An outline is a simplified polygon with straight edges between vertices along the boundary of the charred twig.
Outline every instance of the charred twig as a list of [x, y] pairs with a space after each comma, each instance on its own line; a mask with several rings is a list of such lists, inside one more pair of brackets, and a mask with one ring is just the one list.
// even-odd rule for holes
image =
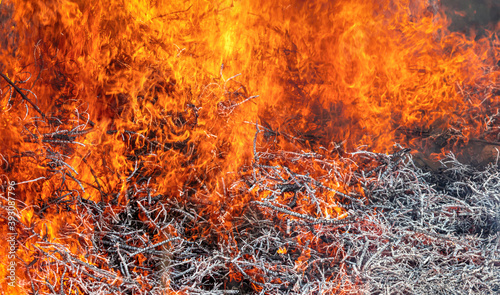
[[76, 144], [82, 146], [86, 146], [82, 143], [74, 141], [58, 140], [47, 139], [43, 139], [42, 142], [48, 143], [65, 144]]
[[493, 142], [481, 139], [480, 139], [473, 138], [469, 139], [469, 141], [481, 143], [485, 144], [490, 145], [500, 146], [500, 142]]
[[190, 5], [187, 9], [183, 10], [176, 11], [165, 14], [159, 15], [151, 19], [161, 18], [165, 17], [169, 15], [181, 13], [187, 12], [191, 9], [192, 5]]
[[46, 115], [41, 111], [39, 107], [30, 100], [15, 83], [10, 80], [5, 74], [1, 73], [0, 72], [0, 76], [16, 90], [26, 102], [28, 102], [42, 117], [42, 119], [45, 119]]
[[351, 219], [341, 220], [331, 219], [317, 218], [307, 215], [298, 213], [282, 208], [276, 206], [266, 202], [254, 201], [252, 202], [255, 203], [261, 206], [267, 207], [279, 212], [283, 213], [302, 219], [304, 219], [311, 222], [311, 224], [332, 224], [336, 225], [343, 224], [348, 224], [353, 222], [355, 221]]
[[139, 250], [129, 255], [131, 257], [135, 256], [136, 255], [156, 248], [157, 247], [161, 246], [170, 242], [173, 241], [179, 240], [184, 242], [188, 242], [189, 241], [184, 241], [182, 238], [176, 237], [158, 243], [147, 247]]
[[87, 161], [86, 159], [88, 155], [86, 155], [86, 156], [82, 158], [82, 160], [89, 168], [91, 172], [92, 176], [93, 176], [97, 186], [97, 188], [101, 195], [101, 199], [107, 194], [103, 191], [98, 179], [94, 171]]

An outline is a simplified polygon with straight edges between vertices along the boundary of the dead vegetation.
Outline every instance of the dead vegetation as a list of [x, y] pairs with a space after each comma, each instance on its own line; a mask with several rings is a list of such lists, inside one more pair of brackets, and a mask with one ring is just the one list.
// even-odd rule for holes
[[[29, 279], [18, 283], [32, 294], [162, 294], [168, 290], [191, 294], [320, 294], [324, 293], [407, 294], [494, 294], [500, 290], [500, 188], [499, 155], [482, 170], [460, 163], [451, 153], [441, 161], [439, 169], [428, 173], [415, 164], [409, 149], [399, 147], [390, 155], [361, 150], [342, 154], [325, 149], [315, 152], [276, 150], [266, 146], [271, 131], [255, 123], [254, 157], [252, 166], [242, 168], [238, 181], [225, 184], [227, 199], [246, 194], [248, 202], [238, 216], [218, 217], [220, 224], [215, 225], [200, 203], [190, 202], [188, 195], [204, 187], [186, 187], [176, 195], [156, 192], [154, 177], [141, 175], [142, 163], [135, 163], [127, 179], [129, 183], [125, 198], [103, 189], [103, 179], [93, 172], [99, 168], [83, 159], [83, 163], [91, 167], [94, 184], [79, 181], [79, 168], [70, 166], [66, 161], [81, 144], [78, 140], [92, 133], [93, 122], [78, 110], [70, 116], [81, 123], [71, 128], [64, 124], [70, 118], [54, 117], [49, 121], [37, 107], [34, 117], [38, 124], [25, 126], [24, 142], [39, 142], [45, 149], [27, 150], [14, 149], [18, 159], [27, 157], [47, 167], [46, 174], [35, 179], [16, 181], [21, 194], [23, 185], [41, 182], [60, 174], [59, 185], [48, 198], [36, 198], [38, 203], [17, 203], [20, 212], [34, 206], [36, 215], [41, 219], [48, 214], [62, 214], [74, 216], [73, 222], [60, 227], [58, 232], [50, 234], [47, 226], [40, 232], [18, 213], [18, 248], [31, 256], [19, 256], [22, 270]], [[100, 191], [101, 202], [82, 197], [86, 190]], [[276, 133], [273, 140], [293, 142], [297, 138]], [[151, 152], [163, 146], [152, 139], [145, 138]], [[122, 139], [125, 143], [138, 134], [125, 131]], [[4, 159], [3, 171], [18, 168]], [[23, 94], [24, 90], [7, 81], [14, 91]], [[77, 183], [80, 189], [68, 189], [67, 182]], [[46, 132], [52, 124], [58, 124], [57, 132]], [[230, 227], [222, 226], [228, 220]]]

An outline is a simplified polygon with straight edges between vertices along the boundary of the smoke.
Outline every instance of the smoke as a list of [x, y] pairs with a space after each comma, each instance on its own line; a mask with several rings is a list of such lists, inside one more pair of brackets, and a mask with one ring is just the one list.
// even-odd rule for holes
[[447, 16], [451, 21], [450, 30], [467, 34], [476, 34], [476, 37], [481, 37], [485, 35], [487, 31], [492, 31], [500, 25], [500, 2], [495, 0], [442, 0], [441, 2]]

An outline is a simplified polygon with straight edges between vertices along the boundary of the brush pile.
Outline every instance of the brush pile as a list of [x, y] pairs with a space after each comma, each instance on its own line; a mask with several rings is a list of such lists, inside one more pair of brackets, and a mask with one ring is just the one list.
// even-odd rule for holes
[[[59, 186], [52, 186], [51, 198], [34, 198], [32, 203], [17, 203], [18, 211], [33, 209], [38, 221], [49, 215], [68, 214], [74, 217], [72, 222], [61, 225], [57, 231], [46, 228], [38, 233], [30, 219], [18, 215], [18, 246], [21, 253], [36, 253], [21, 258], [25, 263], [19, 267], [31, 280], [17, 282], [31, 294], [159, 294], [179, 292], [189, 294], [315, 294], [329, 293], [446, 294], [495, 293], [500, 290], [500, 176], [498, 158], [481, 169], [460, 163], [451, 153], [440, 161], [440, 168], [428, 170], [416, 164], [410, 150], [395, 146], [395, 152], [389, 155], [360, 150], [348, 154], [338, 149], [313, 152], [275, 150], [275, 143], [287, 141], [291, 147], [298, 138], [275, 132], [265, 126], [256, 123], [252, 164], [237, 171], [236, 181], [224, 184], [222, 192], [228, 202], [217, 212], [207, 213], [204, 203], [193, 197], [197, 192], [212, 194], [200, 179], [189, 179], [175, 192], [157, 193], [154, 177], [142, 175], [136, 160], [129, 157], [135, 168], [128, 173], [126, 195], [105, 191], [102, 176], [91, 183], [80, 182], [78, 167], [71, 167], [65, 160], [79, 148], [78, 140], [92, 133], [92, 121], [88, 119], [83, 123], [71, 128], [63, 122], [82, 120], [82, 114], [76, 111], [52, 116], [34, 116], [23, 132], [26, 142], [39, 142], [46, 149], [34, 150], [15, 150], [18, 156], [3, 162], [3, 171], [12, 171], [26, 157], [50, 168], [36, 179], [16, 181], [17, 193], [23, 194], [23, 186], [46, 181], [59, 175]], [[123, 132], [121, 136], [131, 153], [144, 148], [134, 145], [134, 132]], [[89, 188], [102, 192], [100, 203], [82, 197]], [[231, 199], [247, 200], [242, 209], [229, 211]], [[78, 183], [79, 189], [68, 190], [67, 182]], [[95, 171], [99, 169], [83, 158], [82, 163]], [[2, 218], [6, 219], [7, 206], [3, 205]], [[111, 130], [107, 133], [114, 136], [118, 131]], [[1, 204], [8, 204], [4, 196]], [[146, 138], [144, 142], [155, 142]]]

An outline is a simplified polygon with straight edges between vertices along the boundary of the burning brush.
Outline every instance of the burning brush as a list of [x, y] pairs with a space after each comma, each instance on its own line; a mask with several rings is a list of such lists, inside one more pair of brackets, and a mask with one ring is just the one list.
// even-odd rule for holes
[[1, 289], [4, 294], [473, 294], [500, 293], [500, 43], [497, 23], [475, 35], [448, 31], [450, 21], [438, 1], [417, 0], [257, 1], [72, 1], [0, 0], [0, 181], [1, 258]]

